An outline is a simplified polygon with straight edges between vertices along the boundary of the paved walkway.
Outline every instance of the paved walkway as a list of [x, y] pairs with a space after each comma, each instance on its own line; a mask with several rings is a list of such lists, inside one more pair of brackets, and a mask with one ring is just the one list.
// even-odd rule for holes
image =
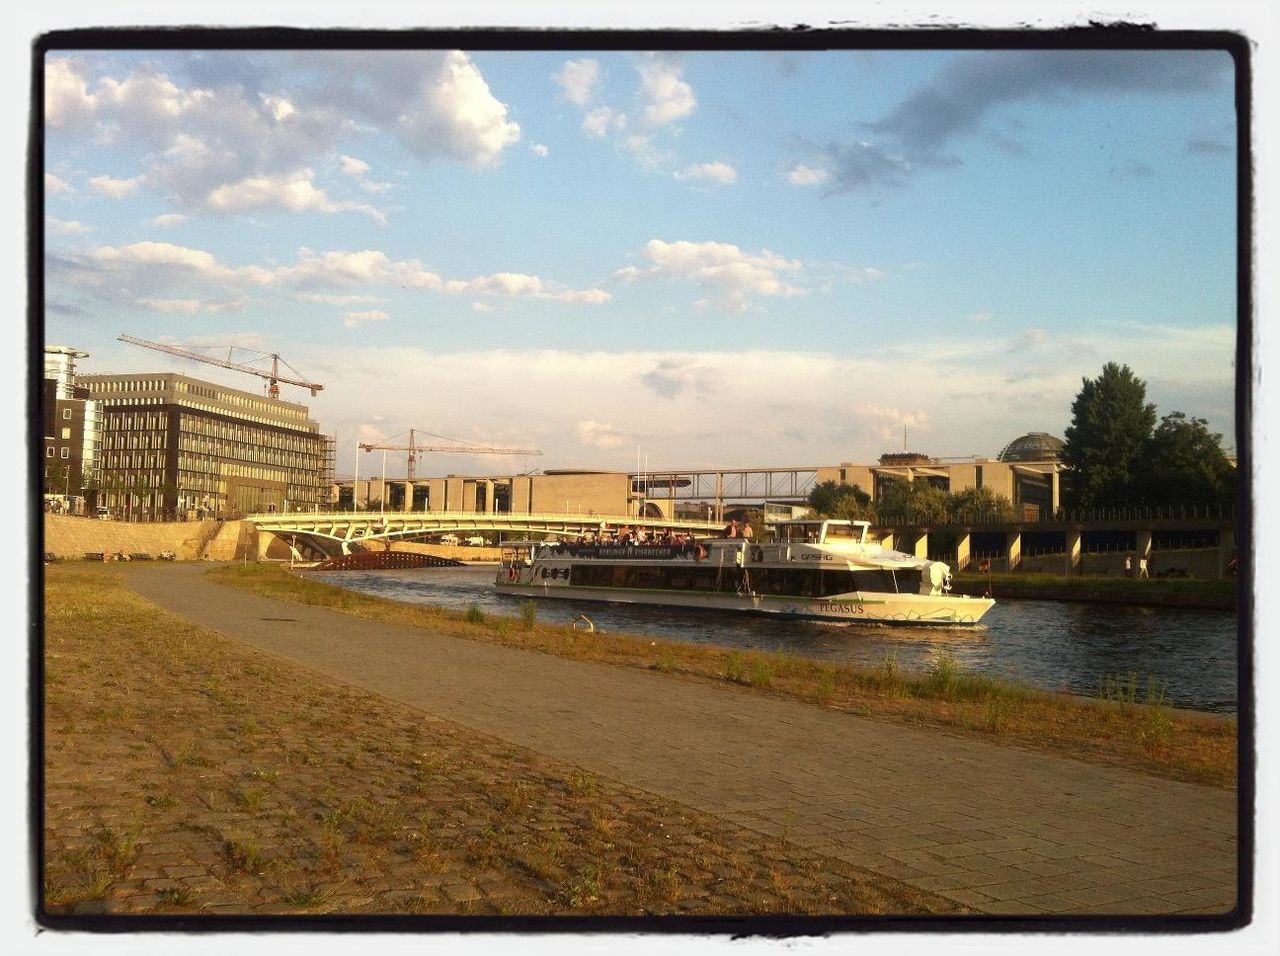
[[206, 628], [417, 708], [771, 835], [786, 833], [797, 843], [993, 914], [1135, 914], [1230, 912], [1236, 901], [1236, 794], [851, 716], [726, 686], [705, 686], [632, 669], [582, 662], [360, 620], [333, 611], [270, 600], [212, 583], [202, 576], [205, 565], [131, 567], [128, 581], [141, 595]]

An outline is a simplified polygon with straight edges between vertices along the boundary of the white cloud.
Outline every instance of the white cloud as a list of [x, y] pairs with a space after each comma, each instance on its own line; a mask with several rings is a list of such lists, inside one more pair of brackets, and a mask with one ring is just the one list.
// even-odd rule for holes
[[78, 221], [62, 220], [51, 216], [46, 218], [46, 227], [50, 234], [62, 236], [82, 235], [92, 231], [93, 227], [84, 224]]
[[787, 179], [792, 185], [804, 187], [825, 184], [831, 177], [831, 173], [825, 169], [806, 166], [802, 164], [798, 164], [787, 173]]
[[345, 306], [363, 303], [371, 303], [384, 301], [381, 297], [369, 295], [351, 294], [333, 294], [309, 292], [297, 292], [293, 297], [299, 300], [339, 306]]
[[[640, 85], [637, 95], [637, 122], [633, 125], [626, 112], [608, 104], [595, 105], [599, 66], [593, 60], [571, 61], [554, 77], [560, 84], [566, 99], [583, 109], [581, 128], [590, 136], [603, 139], [613, 137], [617, 146], [631, 155], [645, 168], [655, 168], [674, 162], [675, 156], [659, 139], [674, 122], [689, 115], [696, 108], [696, 98], [689, 84], [682, 79], [683, 66], [672, 56], [650, 53], [640, 58], [636, 65]], [[708, 163], [690, 167], [681, 174], [691, 179], [701, 179], [723, 185], [725, 176], [737, 176], [725, 163]]]
[[471, 310], [478, 313], [485, 313], [493, 311], [494, 307], [492, 304], [481, 301], [476, 301], [471, 303]]
[[73, 194], [74, 190], [70, 185], [52, 173], [44, 172], [44, 186], [46, 197]]
[[370, 322], [375, 322], [386, 321], [389, 317], [387, 312], [379, 310], [369, 310], [365, 311], [359, 311], [349, 312], [344, 316], [343, 323], [346, 328], [355, 328]]
[[539, 143], [535, 143], [530, 146], [530, 150], [538, 157], [546, 157], [549, 153], [549, 149], [546, 145]]
[[303, 301], [342, 307], [385, 300], [375, 295], [381, 289], [404, 289], [467, 297], [538, 299], [598, 307], [613, 297], [601, 288], [578, 289], [535, 275], [505, 271], [463, 279], [449, 279], [422, 266], [418, 260], [393, 260], [378, 250], [314, 252], [303, 247], [293, 264], [270, 266], [227, 266], [206, 251], [163, 242], [139, 242], [120, 246], [100, 246], [82, 255], [62, 255], [50, 270], [51, 283], [67, 283], [83, 289], [97, 289], [99, 296], [118, 302], [139, 298], [160, 299], [197, 298], [207, 302], [231, 293], [279, 292]]
[[45, 120], [50, 127], [76, 129], [91, 126], [96, 106], [96, 98], [88, 92], [87, 83], [67, 58], [51, 57], [46, 60], [45, 71]]
[[584, 117], [582, 123], [582, 129], [590, 135], [599, 138], [604, 138], [612, 132], [620, 131], [626, 127], [627, 119], [625, 114], [619, 112], [608, 106], [602, 106], [589, 111]]
[[728, 185], [736, 182], [737, 174], [735, 168], [729, 164], [719, 161], [715, 161], [690, 166], [673, 174], [676, 179], [684, 181], [691, 181], [708, 182], [718, 185]]
[[400, 136], [409, 147], [425, 155], [441, 154], [456, 160], [478, 166], [494, 165], [503, 150], [520, 139], [520, 125], [507, 119], [507, 107], [493, 96], [479, 71], [463, 52], [453, 51], [447, 54], [439, 72], [425, 89], [416, 109], [399, 117], [397, 123]]
[[635, 157], [645, 168], [654, 168], [667, 163], [673, 160], [674, 154], [658, 146], [651, 135], [643, 134], [631, 134], [622, 137], [620, 143], [621, 148]]
[[127, 198], [133, 194], [144, 179], [143, 175], [127, 179], [119, 179], [103, 175], [88, 180], [89, 187], [99, 194], [108, 198], [119, 199]]
[[[507, 117], [508, 107], [493, 96], [478, 68], [461, 51], [297, 51], [287, 57], [267, 58], [237, 51], [207, 51], [186, 66], [195, 78], [176, 80], [151, 67], [111, 70], [95, 76], [82, 61], [56, 56], [46, 61], [46, 117], [52, 138], [94, 129], [100, 141], [136, 147], [149, 159], [145, 183], [181, 209], [203, 207], [211, 195], [249, 183], [290, 181], [301, 168], [325, 166], [338, 154], [342, 171], [356, 177], [362, 161], [339, 149], [343, 140], [381, 127], [423, 160], [449, 159], [477, 166], [495, 165], [502, 151], [519, 139], [519, 125]], [[381, 214], [363, 204], [322, 203], [295, 183], [291, 205], [307, 212], [349, 207], [378, 218]], [[389, 184], [361, 181], [362, 190], [383, 192]]]
[[329, 213], [356, 211], [370, 216], [380, 223], [385, 224], [385, 214], [368, 204], [349, 202], [336, 202], [330, 199], [326, 191], [315, 186], [313, 182], [314, 174], [311, 169], [303, 169], [273, 177], [269, 176], [251, 177], [238, 182], [217, 187], [206, 196], [205, 205], [211, 211], [221, 213], [241, 213], [262, 208], [273, 208], [295, 213], [309, 211]]
[[782, 275], [803, 273], [803, 264], [798, 260], [790, 260], [766, 250], [754, 254], [745, 252], [735, 245], [727, 243], [678, 241], [670, 243], [655, 238], [646, 244], [644, 254], [653, 265], [645, 269], [628, 267], [615, 271], [614, 277], [626, 281], [663, 277], [687, 279], [695, 282], [711, 295], [708, 304], [725, 311], [743, 311], [753, 297], [801, 294], [806, 290], [783, 280]]
[[339, 159], [340, 168], [343, 173], [354, 178], [360, 179], [366, 175], [370, 168], [368, 163], [350, 156], [342, 155]]
[[[1209, 417], [1215, 431], [1229, 431], [1234, 327], [1191, 329], [1115, 324], [1082, 340], [1095, 354], [1056, 353], [1045, 356], [1036, 375], [1018, 385], [1018, 402], [1009, 402], [1006, 380], [1012, 363], [1005, 341], [986, 336], [958, 336], [943, 327], [883, 346], [883, 339], [859, 341], [854, 355], [833, 355], [824, 342], [812, 350], [686, 351], [670, 350], [566, 351], [519, 349], [449, 352], [400, 345], [377, 348], [352, 346], [337, 363], [324, 343], [314, 342], [287, 358], [298, 367], [317, 371], [331, 393], [350, 396], [331, 427], [353, 437], [357, 426], [385, 413], [385, 369], [394, 366], [405, 380], [432, 380], [434, 389], [406, 392], [397, 406], [396, 421], [437, 421], [441, 432], [485, 443], [542, 448], [544, 458], [483, 461], [493, 475], [537, 466], [631, 470], [640, 445], [652, 470], [700, 467], [751, 467], [872, 462], [883, 452], [900, 450], [904, 423], [912, 449], [939, 456], [996, 455], [1008, 441], [1031, 430], [1061, 435], [1082, 377], [1097, 377], [1105, 358], [1125, 362], [1150, 383], [1149, 398], [1164, 412], [1175, 409]], [[533, 418], [510, 415], [510, 382], [539, 397], [539, 415]], [[476, 460], [432, 459], [431, 474], [476, 469]], [[584, 371], [607, 369], [608, 387], [583, 391]], [[904, 367], [912, 370], [910, 394], [898, 389]], [[467, 395], [465, 424], [461, 424], [455, 398]], [[750, 401], [743, 401], [742, 383], [750, 383]], [[1228, 396], [1221, 409], [1208, 398]]]
[[984, 323], [990, 321], [992, 317], [991, 312], [981, 311], [980, 312], [974, 313], [968, 316], [968, 320], [975, 323]]
[[553, 78], [560, 87], [565, 99], [581, 107], [587, 106], [593, 98], [595, 86], [599, 78], [599, 62], [592, 59], [567, 61], [558, 73], [554, 74]]
[[643, 111], [644, 122], [652, 126], [664, 126], [689, 115], [696, 108], [696, 99], [690, 86], [681, 77], [683, 68], [681, 64], [665, 56], [652, 54], [642, 59], [638, 66], [642, 88], [648, 99]]
[[161, 228], [171, 228], [182, 224], [186, 222], [188, 218], [186, 215], [175, 213], [168, 213], [155, 216], [150, 221], [150, 225]]
[[612, 423], [601, 422], [594, 420], [578, 421], [576, 430], [578, 441], [583, 445], [596, 448], [609, 449], [620, 447], [624, 440]]
[[144, 297], [136, 300], [138, 304], [157, 312], [185, 314], [209, 313], [213, 314], [243, 311], [247, 305], [247, 300], [242, 297], [225, 300], [182, 299], [178, 298], [164, 299]]

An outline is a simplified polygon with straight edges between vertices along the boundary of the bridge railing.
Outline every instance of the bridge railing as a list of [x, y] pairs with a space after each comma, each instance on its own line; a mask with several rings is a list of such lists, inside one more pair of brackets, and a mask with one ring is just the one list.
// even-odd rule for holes
[[1098, 509], [1073, 509], [1041, 510], [1035, 515], [1019, 515], [1014, 511], [985, 512], [981, 511], [943, 514], [907, 512], [883, 513], [872, 519], [873, 527], [917, 526], [939, 527], [1008, 524], [1052, 524], [1109, 521], [1204, 520], [1234, 521], [1236, 517], [1235, 507], [1212, 504], [1189, 504], [1170, 506], [1138, 506]]
[[290, 524], [359, 521], [397, 523], [460, 524], [464, 527], [486, 527], [498, 524], [571, 524], [584, 526], [606, 524], [612, 527], [630, 526], [695, 528], [708, 530], [721, 528], [724, 523], [681, 518], [642, 517], [631, 515], [617, 515], [549, 512], [527, 513], [495, 512], [403, 512], [399, 511], [375, 512], [298, 512], [263, 513], [246, 515], [244, 519], [259, 524]]

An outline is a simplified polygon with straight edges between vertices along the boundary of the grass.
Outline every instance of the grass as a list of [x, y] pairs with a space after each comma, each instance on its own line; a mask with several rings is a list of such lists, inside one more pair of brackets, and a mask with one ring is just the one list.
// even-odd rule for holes
[[[209, 572], [219, 581], [271, 597], [328, 607], [362, 618], [425, 628], [437, 633], [623, 666], [642, 667], [677, 679], [736, 684], [749, 691], [775, 694], [863, 716], [937, 729], [1175, 779], [1234, 789], [1237, 777], [1236, 721], [1228, 717], [1173, 710], [1161, 702], [1135, 700], [1131, 706], [1110, 698], [1096, 699], [1045, 692], [963, 671], [955, 661], [941, 658], [923, 673], [907, 673], [890, 653], [872, 668], [837, 665], [796, 656], [727, 649], [618, 633], [595, 635], [593, 640], [571, 640], [560, 625], [538, 623], [500, 635], [468, 612], [405, 604], [342, 590], [266, 564], [222, 567]], [[1218, 584], [1175, 580], [1169, 584]]]
[[[443, 721], [186, 624], [129, 592], [119, 568], [67, 565], [46, 570], [44, 737], [44, 908], [53, 915], [108, 905], [111, 912], [201, 913], [207, 903], [239, 912], [655, 915], [750, 915], [759, 913], [912, 914], [964, 912], [960, 905], [792, 844], [779, 851], [775, 839]], [[484, 641], [500, 639], [490, 622], [471, 624], [458, 613], [449, 624]], [[564, 642], [562, 629], [539, 625], [533, 632], [591, 655], [602, 641]], [[190, 870], [161, 892], [147, 886], [162, 869]], [[475, 888], [481, 899], [458, 903], [446, 891], [460, 882]], [[92, 715], [129, 709], [130, 720], [105, 720]], [[527, 633], [515, 627], [503, 640], [518, 641]], [[243, 734], [246, 723], [273, 730]]]

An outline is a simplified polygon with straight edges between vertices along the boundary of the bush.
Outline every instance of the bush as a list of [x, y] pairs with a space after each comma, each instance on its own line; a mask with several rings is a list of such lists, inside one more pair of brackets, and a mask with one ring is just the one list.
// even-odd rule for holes
[[526, 601], [521, 603], [520, 608], [520, 614], [523, 627], [525, 631], [532, 631], [535, 625], [537, 614], [537, 606], [535, 601]]
[[477, 624], [483, 624], [486, 618], [485, 613], [475, 604], [469, 606], [464, 616], [464, 620], [468, 623]]

